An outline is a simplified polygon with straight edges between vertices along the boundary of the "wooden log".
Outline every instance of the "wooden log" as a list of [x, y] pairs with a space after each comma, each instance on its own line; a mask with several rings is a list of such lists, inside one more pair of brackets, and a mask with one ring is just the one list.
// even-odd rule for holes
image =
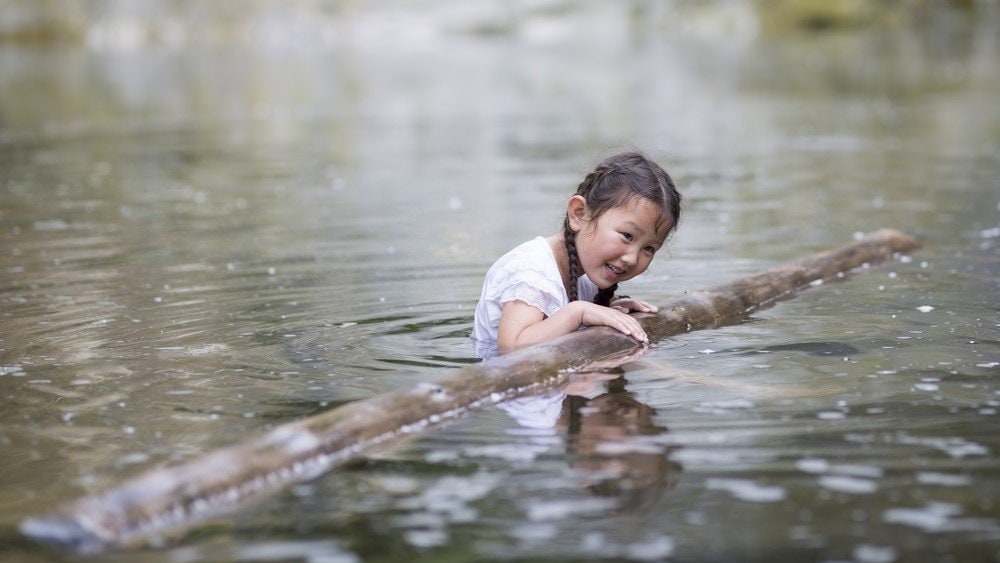
[[[425, 383], [356, 402], [302, 420], [282, 425], [256, 439], [211, 453], [183, 465], [148, 471], [114, 488], [67, 503], [50, 514], [23, 520], [21, 533], [39, 541], [85, 552], [142, 540], [187, 525], [236, 505], [241, 501], [319, 475], [373, 447], [413, 433], [476, 408], [566, 380], [568, 371], [604, 365], [620, 365], [643, 351], [641, 344], [607, 327], [593, 327], [461, 369], [448, 378], [434, 383]], [[915, 238], [887, 228], [839, 249], [825, 252], [708, 290], [688, 293], [666, 304], [658, 315], [643, 315], [642, 322], [651, 340], [739, 321], [754, 311], [820, 281], [834, 279], [867, 264], [877, 263], [918, 247]]]

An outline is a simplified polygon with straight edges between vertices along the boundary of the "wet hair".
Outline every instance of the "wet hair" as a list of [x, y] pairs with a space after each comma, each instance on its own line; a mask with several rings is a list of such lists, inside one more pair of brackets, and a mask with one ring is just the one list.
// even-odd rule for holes
[[[576, 194], [585, 198], [592, 222], [608, 210], [633, 202], [635, 198], [644, 198], [658, 206], [660, 214], [657, 224], [657, 232], [662, 233], [665, 240], [677, 226], [681, 209], [681, 197], [668, 173], [654, 162], [637, 152], [626, 152], [606, 158], [579, 184]], [[564, 219], [564, 237], [569, 260], [569, 282], [567, 290], [570, 303], [578, 299], [577, 279], [583, 274], [575, 239], [576, 234], [570, 227], [569, 216]], [[595, 297], [594, 302], [601, 305], [609, 306], [617, 288], [615, 284], [609, 288], [601, 289]]]

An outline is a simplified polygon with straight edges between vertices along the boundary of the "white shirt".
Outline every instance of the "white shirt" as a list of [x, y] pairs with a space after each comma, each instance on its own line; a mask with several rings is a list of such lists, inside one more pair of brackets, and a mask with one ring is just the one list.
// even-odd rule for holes
[[[514, 248], [494, 263], [486, 274], [480, 299], [477, 305], [472, 336], [477, 356], [488, 359], [498, 354], [497, 343], [498, 330], [503, 304], [517, 299], [541, 311], [546, 317], [550, 317], [569, 302], [552, 248], [544, 237], [539, 236]], [[583, 274], [578, 280], [578, 296], [581, 301], [592, 301], [599, 289]]]

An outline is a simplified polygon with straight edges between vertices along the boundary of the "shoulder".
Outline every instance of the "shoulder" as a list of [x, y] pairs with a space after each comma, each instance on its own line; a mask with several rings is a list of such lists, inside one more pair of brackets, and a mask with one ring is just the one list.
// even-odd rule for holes
[[530, 259], [537, 259], [541, 262], [551, 262], [551, 251], [547, 241], [540, 236], [523, 243], [515, 247], [500, 258], [495, 265], [505, 264], [515, 260]]
[[503, 256], [489, 269], [484, 284], [483, 298], [499, 303], [514, 300], [521, 300], [541, 310], [545, 315], [550, 315], [562, 305], [566, 299], [561, 276], [548, 243], [543, 237], [537, 237], [518, 246]]
[[522, 271], [526, 270], [551, 275], [554, 271], [558, 276], [558, 270], [547, 241], [541, 236], [523, 243], [514, 248], [505, 254], [493, 264], [486, 277], [495, 277], [499, 272]]

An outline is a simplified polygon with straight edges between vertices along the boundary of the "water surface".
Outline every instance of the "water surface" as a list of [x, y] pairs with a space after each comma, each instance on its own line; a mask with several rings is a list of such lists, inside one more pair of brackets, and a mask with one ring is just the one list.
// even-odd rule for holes
[[546, 416], [524, 418], [494, 406], [158, 543], [92, 557], [103, 561], [294, 560], [320, 561], [479, 560], [996, 560], [1000, 538], [998, 287], [1000, 223], [1000, 81], [996, 18], [956, 17], [951, 26], [811, 35], [705, 37], [697, 28], [674, 34], [622, 18], [600, 41], [519, 33], [350, 42], [310, 51], [287, 48], [0, 49], [0, 394], [1, 548], [17, 561], [68, 559], [18, 536], [19, 520], [154, 467], [177, 464], [336, 405], [439, 377], [475, 360], [468, 336], [483, 274], [493, 260], [518, 243], [559, 228], [560, 207], [588, 168], [612, 147], [641, 147], [673, 173], [687, 204], [681, 228], [647, 274], [628, 284], [628, 292], [656, 303], [850, 241], [861, 232], [889, 226], [913, 233], [925, 244], [913, 255], [804, 292], [737, 325], [671, 338], [580, 397], [547, 396]]

